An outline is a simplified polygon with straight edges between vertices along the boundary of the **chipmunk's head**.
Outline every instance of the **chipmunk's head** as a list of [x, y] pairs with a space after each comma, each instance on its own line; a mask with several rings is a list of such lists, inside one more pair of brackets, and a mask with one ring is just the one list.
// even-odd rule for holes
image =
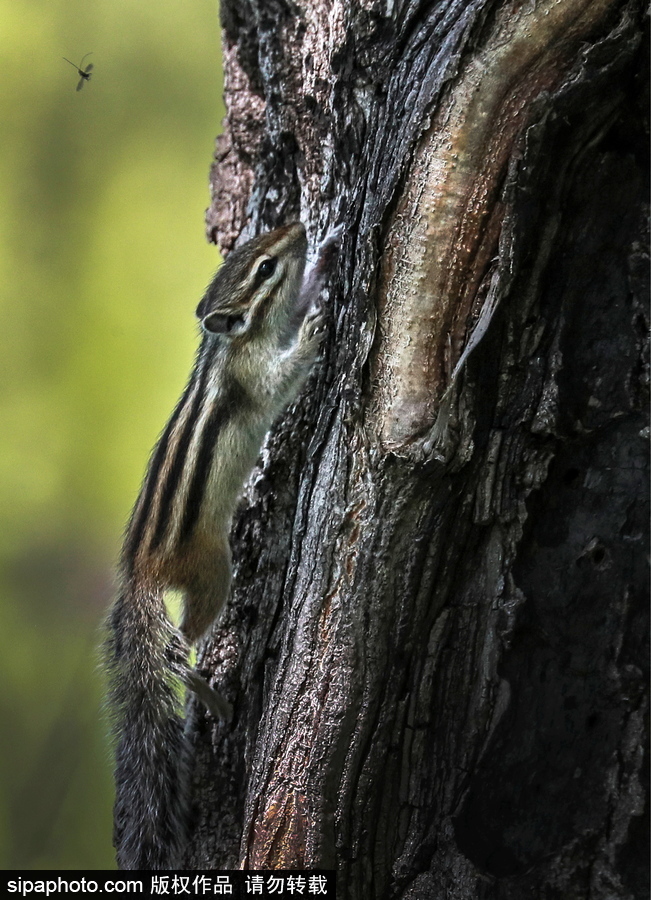
[[197, 309], [197, 315], [205, 332], [231, 337], [268, 330], [282, 332], [295, 313], [295, 305], [300, 292], [307, 254], [307, 241], [304, 226], [298, 222], [256, 237], [230, 253], [213, 280]]

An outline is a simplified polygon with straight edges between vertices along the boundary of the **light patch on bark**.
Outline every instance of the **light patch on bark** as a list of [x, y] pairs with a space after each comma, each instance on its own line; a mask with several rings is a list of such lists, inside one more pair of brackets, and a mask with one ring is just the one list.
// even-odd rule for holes
[[225, 75], [225, 87], [224, 98], [227, 110], [227, 117], [223, 124], [223, 132], [216, 139], [215, 159], [210, 175], [211, 205], [206, 213], [206, 227], [208, 239], [217, 244], [222, 252], [229, 252], [246, 222], [246, 209], [254, 179], [254, 168], [264, 127], [265, 101], [252, 90], [249, 79], [238, 59], [236, 47], [230, 46], [225, 39], [222, 50]]
[[471, 57], [420, 142], [389, 231], [380, 279], [378, 342], [373, 363], [374, 396], [368, 423], [385, 449], [398, 449], [432, 426], [443, 394], [467, 341], [473, 318], [480, 313], [505, 214], [500, 193], [509, 160], [529, 117], [534, 98], [556, 86], [579, 51], [581, 44], [612, 6], [610, 0], [551, 0], [534, 4], [516, 4], [502, 9], [483, 48]]

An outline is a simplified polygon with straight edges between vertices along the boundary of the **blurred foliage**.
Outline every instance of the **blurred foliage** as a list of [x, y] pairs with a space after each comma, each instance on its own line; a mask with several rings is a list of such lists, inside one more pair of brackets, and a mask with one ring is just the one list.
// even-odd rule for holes
[[[0, 733], [0, 867], [5, 868], [106, 868], [114, 866], [111, 842], [111, 767], [107, 729], [101, 713], [102, 685], [95, 666], [99, 627], [112, 591], [112, 573], [125, 521], [136, 495], [148, 454], [187, 378], [196, 341], [193, 311], [218, 262], [217, 251], [206, 243], [203, 230], [213, 140], [222, 117], [218, 14], [215, 0], [160, 0], [154, 5], [135, 0], [0, 0], [0, 104], [2, 121], [0, 235], [0, 617], [1, 728]], [[93, 78], [77, 93], [78, 75], [61, 57], [77, 62], [92, 50]]]

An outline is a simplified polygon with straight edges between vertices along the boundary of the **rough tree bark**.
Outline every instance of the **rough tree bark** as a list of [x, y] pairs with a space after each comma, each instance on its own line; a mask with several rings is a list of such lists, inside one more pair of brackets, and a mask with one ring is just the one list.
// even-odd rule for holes
[[327, 297], [328, 333], [323, 360], [302, 397], [270, 436], [233, 528], [236, 583], [228, 609], [199, 663], [236, 705], [236, 721], [225, 728], [194, 707], [196, 820], [188, 867], [336, 867], [341, 898], [629, 898], [646, 896], [645, 802], [647, 525], [646, 198], [646, 69], [643, 11], [634, 0], [222, 0], [228, 116], [216, 156], [208, 234], [227, 251], [238, 237], [301, 218], [313, 239], [343, 221], [347, 236]]

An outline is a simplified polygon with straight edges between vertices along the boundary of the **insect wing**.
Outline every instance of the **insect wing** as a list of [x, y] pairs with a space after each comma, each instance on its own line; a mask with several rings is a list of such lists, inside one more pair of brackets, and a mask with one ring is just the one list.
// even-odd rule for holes
[[85, 79], [84, 74], [80, 79], [76, 88], [76, 91], [80, 91], [83, 86]]
[[85, 72], [87, 74], [91, 72], [92, 69], [93, 71], [94, 66], [95, 65], [91, 63], [86, 67]]

